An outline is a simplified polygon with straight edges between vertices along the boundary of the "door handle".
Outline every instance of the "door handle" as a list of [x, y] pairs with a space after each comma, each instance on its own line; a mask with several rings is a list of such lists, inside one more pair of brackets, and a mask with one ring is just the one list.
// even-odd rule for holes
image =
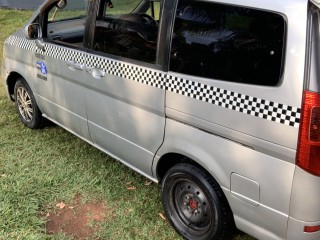
[[61, 39], [60, 35], [54, 35], [53, 34], [52, 39], [55, 41], [59, 40], [57, 41], [61, 40]]
[[105, 71], [104, 71], [101, 69], [99, 69], [85, 65], [83, 65], [82, 68], [84, 71], [92, 75], [94, 78], [99, 79], [100, 79], [105, 76]]
[[105, 76], [105, 72], [103, 70], [99, 69], [93, 68], [91, 72], [91, 73], [94, 78], [99, 79], [103, 78]]
[[83, 69], [83, 65], [81, 65], [81, 64], [74, 61], [68, 60], [70, 61], [66, 61], [68, 62], [66, 63], [70, 70], [74, 71], [77, 70], [81, 70]]
[[36, 45], [40, 50], [45, 51], [45, 44], [42, 39], [36, 39], [35, 42]]

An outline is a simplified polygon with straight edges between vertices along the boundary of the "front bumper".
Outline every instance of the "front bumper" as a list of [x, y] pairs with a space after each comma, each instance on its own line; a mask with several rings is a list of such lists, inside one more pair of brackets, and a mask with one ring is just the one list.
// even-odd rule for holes
[[6, 91], [7, 96], [11, 99], [10, 96], [8, 87], [7, 83], [7, 79], [9, 75], [9, 74], [4, 66], [5, 65], [2, 65], [1, 70], [1, 75], [2, 83]]

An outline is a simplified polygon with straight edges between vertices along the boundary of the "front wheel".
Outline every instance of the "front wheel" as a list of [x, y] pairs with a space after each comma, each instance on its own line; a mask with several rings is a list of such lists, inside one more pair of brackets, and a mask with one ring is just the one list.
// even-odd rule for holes
[[171, 168], [166, 174], [162, 183], [162, 196], [163, 206], [167, 217], [177, 232], [186, 239], [193, 240], [201, 240], [224, 239], [226, 233], [227, 227], [232, 225], [232, 218], [230, 209], [220, 188], [216, 182], [201, 169], [192, 165], [182, 163], [184, 164], [178, 164]]
[[43, 119], [40, 111], [37, 105], [33, 94], [31, 90], [26, 81], [22, 78], [18, 79], [15, 85], [14, 90], [15, 104], [20, 118], [23, 124], [32, 129], [34, 129], [42, 127], [43, 121]]

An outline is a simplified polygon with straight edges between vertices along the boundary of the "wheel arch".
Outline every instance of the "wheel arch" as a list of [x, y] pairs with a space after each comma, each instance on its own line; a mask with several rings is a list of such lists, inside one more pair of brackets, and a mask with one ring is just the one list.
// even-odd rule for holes
[[6, 81], [7, 86], [9, 95], [10, 95], [10, 99], [13, 101], [15, 101], [14, 96], [14, 87], [16, 83], [19, 78], [25, 78], [22, 75], [17, 72], [11, 72], [8, 77]]
[[165, 137], [164, 141], [159, 150], [157, 151], [155, 159], [153, 163], [153, 172], [158, 181], [160, 181], [166, 171], [175, 164], [186, 161], [198, 166], [205, 171], [225, 190], [230, 190], [230, 176], [234, 168], [232, 159], [229, 160], [229, 156], [228, 151], [232, 153], [236, 151], [238, 146], [233, 142], [215, 135], [175, 120], [173, 119], [167, 118], [166, 124]]
[[192, 165], [196, 166], [200, 168], [212, 177], [206, 169], [198, 163], [190, 158], [190, 157], [183, 155], [183, 154], [171, 152], [172, 153], [167, 153], [162, 156], [159, 160], [157, 164], [156, 170], [157, 178], [159, 179], [160, 183], [167, 171], [174, 166], [180, 163], [188, 163]]

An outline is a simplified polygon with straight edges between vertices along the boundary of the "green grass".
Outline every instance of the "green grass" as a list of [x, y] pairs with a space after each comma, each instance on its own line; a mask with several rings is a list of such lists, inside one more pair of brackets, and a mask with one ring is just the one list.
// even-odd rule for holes
[[[55, 207], [55, 203], [59, 201], [69, 202], [77, 194], [81, 194], [84, 200], [103, 201], [107, 207], [109, 216], [101, 225], [101, 231], [97, 233], [97, 238], [104, 239], [180, 239], [170, 225], [159, 217], [159, 213], [163, 212], [160, 200], [160, 188], [155, 184], [145, 186], [146, 179], [59, 127], [51, 126], [41, 130], [29, 130], [21, 124], [12, 102], [7, 99], [3, 86], [0, 86], [0, 216], [0, 239], [68, 239], [61, 235], [53, 237], [45, 234], [44, 219], [40, 218], [40, 213]], [[0, 10], [0, 52], [2, 53], [4, 39], [18, 29], [25, 23], [32, 13], [28, 11], [8, 10]], [[231, 238], [235, 240], [248, 240], [253, 238], [240, 233]], [[128, 183], [136, 187], [136, 191], [127, 191]]]

